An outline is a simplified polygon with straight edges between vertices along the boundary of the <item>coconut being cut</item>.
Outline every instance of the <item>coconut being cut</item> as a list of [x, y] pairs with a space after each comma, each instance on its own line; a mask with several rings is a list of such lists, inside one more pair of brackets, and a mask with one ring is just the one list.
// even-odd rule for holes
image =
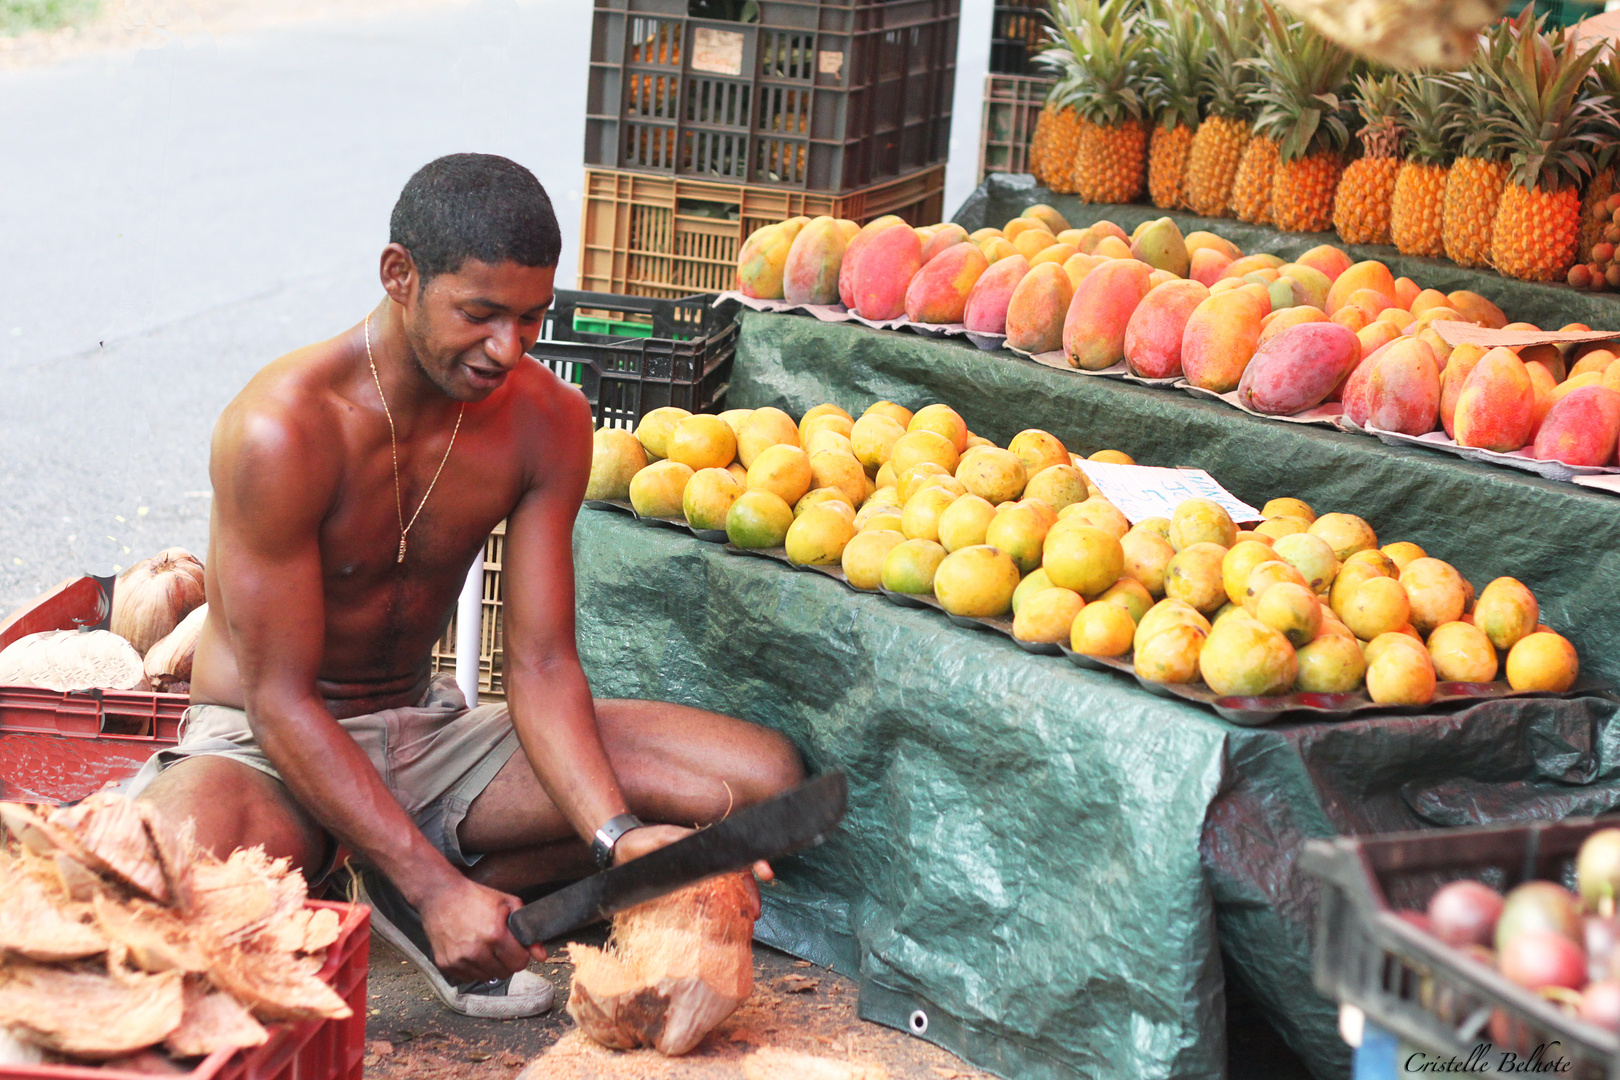
[[603, 950], [577, 944], [570, 949], [576, 971], [566, 1010], [591, 1039], [613, 1049], [652, 1047], [669, 1056], [687, 1053], [747, 998], [753, 989], [752, 932], [760, 909], [758, 893], [749, 873], [738, 872], [711, 879], [622, 912], [614, 918], [611, 938]]

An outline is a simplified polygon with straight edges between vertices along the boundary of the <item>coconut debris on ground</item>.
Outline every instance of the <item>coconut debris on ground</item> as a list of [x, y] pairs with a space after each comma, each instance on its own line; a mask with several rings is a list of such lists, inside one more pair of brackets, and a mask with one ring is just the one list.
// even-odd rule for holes
[[[754, 946], [755, 986], [752, 996], [687, 1056], [667, 1059], [653, 1050], [613, 1051], [598, 1046], [573, 1027], [564, 1008], [572, 973], [566, 952], [554, 953], [540, 969], [558, 988], [557, 1006], [547, 1015], [527, 1020], [493, 1021], [462, 1017], [444, 1010], [408, 964], [383, 939], [373, 936], [365, 1066], [367, 1080], [513, 1080], [522, 1072], [527, 1080], [788, 1080], [991, 1080], [991, 1076], [931, 1044], [857, 1017], [858, 986], [847, 978], [761, 945]], [[604, 926], [576, 935], [580, 942], [600, 947], [606, 935]], [[801, 1071], [759, 1071], [788, 1065]]]

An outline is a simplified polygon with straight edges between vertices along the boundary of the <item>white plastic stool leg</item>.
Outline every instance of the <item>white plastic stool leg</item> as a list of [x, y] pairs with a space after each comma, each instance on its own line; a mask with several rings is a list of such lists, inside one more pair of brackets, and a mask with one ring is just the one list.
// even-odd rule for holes
[[483, 552], [481, 551], [470, 567], [458, 600], [456, 620], [456, 681], [470, 706], [476, 706], [479, 700], [480, 660], [484, 564]]

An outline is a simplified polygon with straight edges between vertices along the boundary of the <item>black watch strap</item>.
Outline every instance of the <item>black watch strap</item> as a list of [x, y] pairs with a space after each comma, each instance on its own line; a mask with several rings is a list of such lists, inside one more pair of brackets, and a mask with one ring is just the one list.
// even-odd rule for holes
[[637, 828], [643, 827], [644, 823], [632, 814], [624, 813], [612, 817], [597, 829], [590, 844], [591, 853], [597, 864], [604, 869], [612, 866], [615, 847], [618, 841], [624, 834]]

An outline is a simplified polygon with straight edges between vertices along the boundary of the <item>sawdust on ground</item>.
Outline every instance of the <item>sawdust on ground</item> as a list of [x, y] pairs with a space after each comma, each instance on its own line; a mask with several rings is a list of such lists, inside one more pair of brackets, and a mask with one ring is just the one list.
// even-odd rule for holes
[[[522, 1072], [522, 1080], [991, 1080], [990, 1075], [968, 1065], [942, 1049], [898, 1031], [857, 1018], [858, 989], [851, 980], [756, 944], [754, 995], [687, 1056], [671, 1059], [652, 1051], [618, 1052], [599, 1047], [574, 1028], [563, 1011], [571, 969], [562, 953], [541, 968], [559, 989], [554, 1012], [531, 1021], [474, 1021], [442, 1011], [382, 940], [374, 938], [372, 998], [365, 1061], [366, 1080], [514, 1080]], [[600, 935], [580, 935], [600, 945]]]
[[162, 47], [175, 40], [234, 33], [317, 19], [363, 17], [397, 13], [418, 8], [465, 3], [469, 0], [103, 0], [98, 14], [81, 24], [52, 31], [34, 31], [15, 36], [0, 36], [0, 69], [44, 66], [86, 54]]

